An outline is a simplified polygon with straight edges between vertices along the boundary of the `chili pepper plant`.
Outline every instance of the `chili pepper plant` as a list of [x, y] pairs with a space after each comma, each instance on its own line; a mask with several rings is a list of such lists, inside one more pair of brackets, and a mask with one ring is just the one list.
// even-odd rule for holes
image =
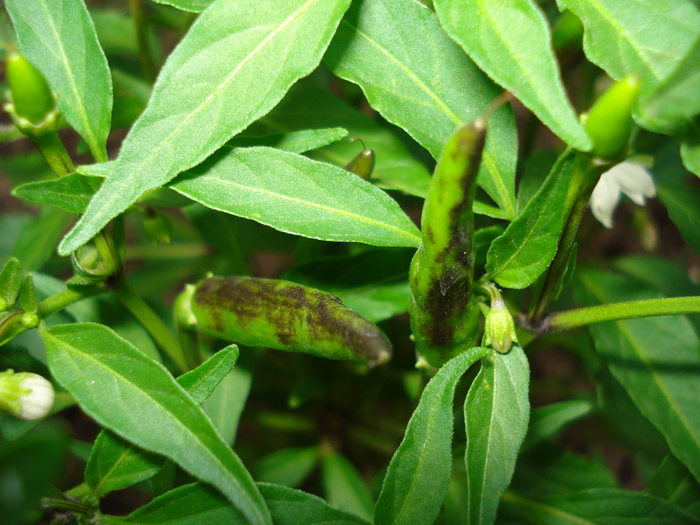
[[700, 523], [700, 182], [700, 10], [695, 0], [253, 0], [4, 0], [4, 105], [1, 133], [0, 306], [0, 522], [15, 524], [353, 524], [402, 525]]

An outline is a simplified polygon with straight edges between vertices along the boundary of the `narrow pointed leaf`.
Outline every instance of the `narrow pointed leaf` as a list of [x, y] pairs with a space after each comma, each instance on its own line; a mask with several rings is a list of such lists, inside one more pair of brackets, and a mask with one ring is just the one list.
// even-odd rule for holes
[[[414, 0], [366, 0], [353, 3], [343, 20], [324, 60], [336, 75], [360, 85], [372, 106], [388, 120], [406, 130], [437, 159], [448, 139], [458, 126], [481, 115], [501, 92], [469, 59], [443, 31], [434, 13]], [[515, 215], [514, 183], [517, 141], [514, 121], [509, 108], [501, 108], [489, 119], [489, 134], [486, 145], [482, 172], [478, 181], [504, 212], [512, 219]]]
[[447, 34], [463, 47], [472, 60], [494, 80], [509, 91], [536, 114], [538, 118], [566, 143], [579, 150], [590, 150], [592, 143], [577, 118], [567, 98], [552, 48], [550, 30], [544, 15], [533, 0], [517, 0], [506, 2], [499, 0], [435, 0], [436, 11]]
[[554, 168], [538, 192], [527, 204], [523, 211], [491, 245], [487, 253], [486, 269], [494, 280], [503, 287], [522, 289], [533, 283], [547, 268], [555, 256], [560, 236], [564, 226], [564, 215], [569, 176], [574, 168], [576, 160], [573, 156], [563, 166], [561, 170]]
[[308, 151], [323, 147], [340, 140], [348, 135], [348, 131], [342, 128], [328, 128], [326, 129], [308, 129], [286, 133], [274, 133], [259, 137], [243, 135], [237, 136], [227, 143], [227, 146], [234, 147], [242, 147], [265, 146], [272, 147], [293, 153], [304, 153]]
[[380, 525], [411, 525], [432, 524], [439, 512], [449, 482], [452, 465], [453, 398], [457, 382], [471, 365], [490, 351], [486, 348], [474, 347], [448, 361], [430, 381], [423, 392], [419, 404], [409, 422], [402, 442], [391, 460], [375, 510], [375, 524]]
[[[672, 452], [700, 481], [700, 413], [697, 409], [697, 401], [700, 397], [700, 383], [697, 378], [700, 367], [700, 340], [686, 317], [676, 315], [654, 317], [596, 324], [589, 327], [598, 353], [604, 357], [610, 370], [642, 413], [665, 437]], [[659, 297], [658, 293], [640, 285], [639, 282], [609, 273], [588, 271], [580, 274], [580, 297], [586, 306]]]
[[[72, 173], [57, 179], [27, 183], [13, 189], [12, 194], [19, 198], [34, 202], [52, 205], [73, 213], [81, 213], [85, 211], [94, 193], [94, 188], [102, 182], [99, 178], [86, 176], [79, 173]], [[94, 179], [95, 187], [89, 180]]]
[[681, 509], [662, 500], [642, 493], [613, 488], [601, 488], [581, 491], [572, 494], [544, 499], [530, 499], [510, 492], [504, 499], [511, 508], [517, 509], [521, 522], [536, 525], [606, 525], [634, 523], [640, 525], [686, 525], [700, 523], [697, 519]]
[[666, 208], [672, 221], [676, 225], [687, 244], [698, 254], [700, 254], [700, 189], [685, 185], [666, 185], [658, 187], [659, 198]]
[[[155, 524], [168, 525], [200, 525], [204, 523], [235, 525], [245, 525], [249, 523], [219, 494], [200, 482], [179, 487], [166, 493], [124, 518], [109, 517], [108, 523], [127, 523], [137, 525]], [[301, 491], [281, 486], [263, 483], [258, 486], [269, 507], [276, 525], [368, 525], [367, 522], [351, 514], [334, 509], [321, 499]]]
[[528, 396], [529, 368], [527, 359], [521, 347], [515, 346], [506, 354], [494, 354], [482, 360], [482, 367], [470, 389], [465, 402], [465, 422], [467, 437], [465, 457], [468, 491], [467, 497], [469, 513], [467, 522], [471, 525], [490, 524], [494, 522], [501, 495], [510, 483], [519, 449], [527, 431], [530, 408]]
[[105, 326], [86, 323], [58, 326], [42, 332], [52, 374], [78, 401], [83, 409], [100, 424], [145, 450], [161, 454], [171, 459], [192, 475], [217, 487], [251, 523], [270, 525], [271, 521], [263, 499], [241, 461], [219, 435], [208, 418], [163, 366], [150, 359]]
[[374, 502], [366, 482], [354, 466], [346, 457], [335, 451], [330, 452], [322, 458], [322, 479], [327, 502], [334, 507], [359, 516], [367, 520], [372, 520]]
[[98, 41], [94, 26], [83, 0], [6, 0], [5, 4], [15, 27], [21, 51], [44, 76], [56, 94], [60, 111], [73, 128], [84, 138], [97, 162], [107, 160], [106, 141], [110, 128], [112, 105], [112, 82], [106, 58]]
[[[94, 496], [100, 497], [112, 491], [122, 489], [149, 478], [154, 475], [162, 468], [165, 458], [139, 448], [108, 430], [103, 430], [97, 437], [85, 470], [85, 480], [92, 489]], [[187, 392], [196, 404], [201, 404], [210, 395], [225, 376], [230, 372], [238, 357], [239, 351], [235, 345], [231, 345], [217, 353], [194, 370], [180, 376], [177, 381]]]
[[198, 13], [204, 10], [211, 4], [213, 0], [153, 0], [158, 3], [172, 6], [179, 9], [186, 11]]
[[[267, 115], [250, 126], [245, 133], [263, 134], [301, 130], [311, 127], [322, 128], [339, 126], [348, 130], [351, 138], [359, 138], [376, 153], [376, 160], [372, 177], [372, 181], [386, 187], [425, 197], [431, 178], [425, 166], [414, 157], [399, 136], [386, 126], [380, 126], [375, 120], [341, 100], [328, 90], [308, 83], [300, 82], [292, 88], [282, 101]], [[360, 151], [360, 145], [349, 141], [340, 141], [311, 153], [312, 158], [343, 166], [352, 160]]]
[[270, 148], [261, 147], [247, 149], [223, 150], [196, 168], [178, 177], [171, 186], [184, 195], [213, 209], [254, 220], [285, 232], [323, 240], [357, 242], [383, 246], [417, 246], [420, 241], [419, 231], [394, 200], [381, 190], [346, 170], [297, 155]]
[[263, 482], [292, 487], [297, 487], [308, 477], [319, 461], [319, 447], [289, 447], [287, 448], [279, 449], [263, 457], [254, 464], [252, 469], [255, 479]]
[[58, 251], [69, 254], [92, 237], [113, 218], [127, 208], [145, 192], [167, 183], [180, 172], [197, 165], [218, 149], [230, 138], [269, 111], [283, 96], [293, 83], [316, 67], [350, 0], [292, 0], [285, 2], [262, 0], [250, 3], [233, 0], [217, 0], [203, 12], [171, 55], [161, 71], [146, 109], [131, 129], [111, 170], [112, 174], [105, 182], [76, 226], [64, 239]]

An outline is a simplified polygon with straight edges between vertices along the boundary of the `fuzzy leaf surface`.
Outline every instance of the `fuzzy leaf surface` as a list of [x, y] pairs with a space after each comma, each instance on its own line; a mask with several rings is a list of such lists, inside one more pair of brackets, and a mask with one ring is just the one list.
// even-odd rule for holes
[[111, 220], [135, 202], [141, 195], [170, 181], [179, 173], [200, 163], [223, 145], [226, 141], [272, 109], [295, 81], [311, 72], [317, 65], [350, 0], [291, 0], [283, 3], [273, 0], [260, 0], [250, 4], [234, 0], [217, 0], [201, 14], [163, 66], [146, 109], [132, 127], [111, 170], [111, 175], [99, 190], [76, 226], [62, 241], [58, 252], [67, 255], [89, 240]]
[[254, 220], [285, 232], [323, 240], [354, 242], [383, 246], [417, 246], [420, 241], [418, 230], [393, 199], [380, 189], [346, 170], [297, 155], [266, 147], [244, 149], [222, 150], [198, 167], [180, 176], [171, 186], [180, 193], [213, 209]]
[[500, 0], [435, 0], [436, 11], [445, 30], [466, 52], [472, 60], [495, 81], [509, 91], [536, 114], [538, 118], [566, 143], [579, 150], [589, 150], [593, 144], [581, 125], [568, 99], [560, 76], [556, 59], [552, 49], [550, 28], [544, 15], [534, 0], [513, 0], [505, 3]]
[[149, 358], [105, 326], [91, 323], [56, 326], [42, 333], [52, 374], [78, 401], [83, 409], [100, 424], [142, 448], [168, 457], [194, 476], [217, 487], [251, 523], [268, 525], [272, 522], [264, 501], [250, 475], [234, 452], [217, 433], [210, 420], [163, 366]]
[[[324, 59], [335, 74], [361, 86], [370, 104], [388, 120], [406, 130], [437, 159], [447, 141], [458, 126], [481, 115], [501, 92], [443, 31], [434, 13], [414, 0], [366, 0], [352, 5], [343, 19]], [[479, 182], [510, 219], [515, 216], [514, 178], [517, 149], [516, 131], [512, 111], [504, 107], [494, 113], [489, 120], [489, 130]]]

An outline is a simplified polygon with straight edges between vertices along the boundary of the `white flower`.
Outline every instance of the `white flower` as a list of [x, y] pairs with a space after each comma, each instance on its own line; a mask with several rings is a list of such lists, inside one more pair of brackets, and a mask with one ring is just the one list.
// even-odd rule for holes
[[649, 172], [641, 165], [632, 161], [624, 161], [603, 174], [593, 191], [590, 200], [590, 206], [594, 217], [607, 228], [612, 228], [612, 221], [613, 213], [619, 201], [620, 193], [624, 193], [634, 202], [639, 205], [644, 205], [645, 198], [653, 198], [656, 194], [654, 182]]

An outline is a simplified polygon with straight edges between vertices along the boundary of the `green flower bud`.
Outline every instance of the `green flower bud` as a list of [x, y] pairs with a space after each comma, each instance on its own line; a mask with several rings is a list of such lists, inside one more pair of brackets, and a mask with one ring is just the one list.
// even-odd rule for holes
[[491, 308], [486, 317], [485, 324], [484, 345], [490, 345], [500, 353], [507, 353], [510, 349], [513, 343], [517, 341], [513, 317], [508, 310], [499, 291], [493, 285], [488, 288], [491, 299]]
[[[374, 168], [375, 158], [375, 154], [373, 150], [365, 147], [363, 142], [363, 150], [344, 167], [347, 171], [354, 173], [364, 180], [370, 180]], [[362, 142], [360, 139], [350, 139], [350, 141], [360, 140]]]
[[24, 372], [15, 374], [12, 370], [0, 373], [0, 410], [6, 411], [22, 419], [29, 420], [35, 420], [45, 417], [50, 411], [54, 404], [55, 394], [52, 384], [42, 376], [36, 374]]
[[[55, 118], [56, 105], [54, 97], [48, 84], [39, 71], [22, 55], [15, 51], [9, 54], [6, 61], [6, 75], [9, 88], [10, 104], [8, 110], [18, 119], [23, 119], [32, 125], [37, 126], [48, 120]], [[23, 127], [18, 123], [19, 128]]]
[[156, 212], [153, 208], [148, 207], [145, 212], [143, 219], [143, 228], [153, 245], [162, 244], [166, 244], [170, 242], [170, 237], [172, 230], [172, 226], [167, 218], [163, 214]]
[[[262, 346], [281, 350], [306, 353], [330, 359], [350, 360], [374, 366], [384, 363], [390, 358], [392, 349], [390, 341], [375, 325], [349, 309], [334, 295], [308, 287], [280, 280], [236, 276], [227, 278], [213, 277], [202, 280], [195, 286], [190, 305], [200, 330], [223, 339], [251, 346]], [[186, 323], [190, 313], [180, 306], [182, 320]]]
[[633, 127], [632, 110], [636, 104], [639, 91], [639, 78], [631, 77], [615, 84], [602, 95], [598, 99], [589, 112], [585, 120], [584, 126], [593, 143], [593, 148], [591, 152], [594, 156], [607, 161], [621, 160], [625, 156], [629, 140]]

